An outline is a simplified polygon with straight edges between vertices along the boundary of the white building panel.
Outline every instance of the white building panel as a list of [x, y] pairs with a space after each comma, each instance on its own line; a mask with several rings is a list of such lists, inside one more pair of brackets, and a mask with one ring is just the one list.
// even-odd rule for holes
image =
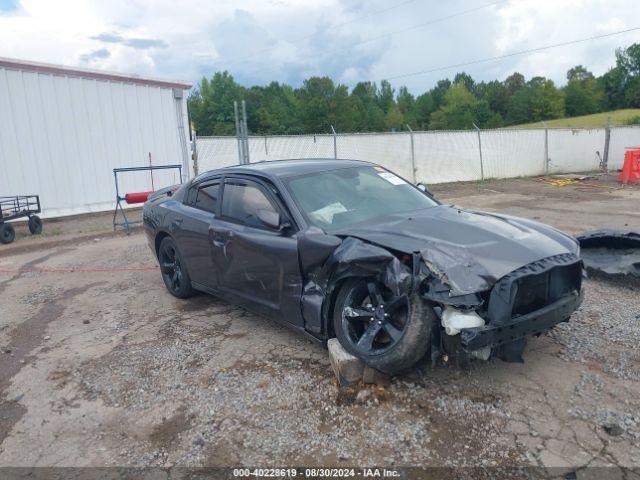
[[[40, 194], [44, 216], [57, 216], [107, 210], [115, 206], [113, 168], [148, 166], [150, 153], [154, 165], [182, 164], [184, 179], [191, 175], [186, 98], [190, 84], [53, 66], [5, 59], [0, 59], [0, 196]], [[146, 172], [121, 175], [121, 193], [151, 190], [151, 174]], [[181, 181], [176, 171], [156, 171], [152, 176], [155, 189]]]

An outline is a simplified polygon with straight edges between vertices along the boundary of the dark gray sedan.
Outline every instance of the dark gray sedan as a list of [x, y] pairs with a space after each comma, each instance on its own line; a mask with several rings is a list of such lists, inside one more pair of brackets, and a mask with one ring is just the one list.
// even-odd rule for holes
[[209, 171], [182, 185], [158, 191], [150, 197], [144, 208], [144, 225], [152, 250], [160, 262], [162, 277], [170, 294], [187, 299], [197, 291], [216, 295], [286, 325], [320, 342], [336, 336], [345, 349], [380, 371], [395, 373], [412, 365], [429, 352], [433, 361], [443, 354], [459, 359], [496, 357], [519, 362], [527, 336], [538, 335], [566, 320], [581, 303], [583, 267], [577, 242], [569, 235], [531, 220], [468, 210], [441, 204], [422, 186], [415, 186], [381, 166], [361, 161], [325, 159], [266, 162]]

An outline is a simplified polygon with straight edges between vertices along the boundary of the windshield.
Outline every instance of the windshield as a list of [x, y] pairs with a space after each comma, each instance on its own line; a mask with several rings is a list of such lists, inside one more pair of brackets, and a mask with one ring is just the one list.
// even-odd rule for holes
[[426, 195], [396, 175], [378, 166], [347, 168], [294, 177], [287, 181], [289, 189], [310, 223], [326, 230], [335, 230], [347, 225], [390, 214], [434, 207], [438, 204]]

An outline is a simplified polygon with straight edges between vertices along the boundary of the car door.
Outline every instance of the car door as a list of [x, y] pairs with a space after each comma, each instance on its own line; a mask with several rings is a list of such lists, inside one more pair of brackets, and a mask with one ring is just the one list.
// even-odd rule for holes
[[210, 235], [212, 223], [216, 221], [219, 208], [219, 196], [221, 188], [221, 177], [206, 180], [195, 185], [189, 190], [184, 207], [186, 213], [180, 217], [180, 223], [177, 238], [179, 247], [187, 265], [192, 282], [196, 284], [196, 288], [215, 289], [219, 283], [218, 273], [213, 264], [212, 239]]
[[215, 268], [219, 271], [219, 290], [236, 296], [265, 314], [301, 326], [303, 325], [300, 307], [302, 280], [298, 259], [296, 231], [292, 226], [276, 229], [267, 227], [258, 219], [257, 209], [271, 210], [279, 213], [284, 224], [291, 225], [291, 220], [286, 210], [273, 191], [275, 187], [262, 181], [243, 178], [225, 177], [219, 221], [212, 229]]

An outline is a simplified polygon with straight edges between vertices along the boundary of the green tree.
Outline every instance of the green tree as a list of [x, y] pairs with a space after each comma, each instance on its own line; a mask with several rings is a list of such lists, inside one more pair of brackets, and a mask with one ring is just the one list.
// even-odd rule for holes
[[460, 72], [455, 75], [453, 82], [454, 84], [462, 83], [470, 93], [474, 94], [476, 85], [472, 77], [468, 74], [464, 72]]
[[563, 90], [565, 97], [565, 109], [568, 116], [586, 115], [600, 111], [604, 100], [604, 93], [600, 85], [596, 80], [593, 74], [580, 64], [567, 71], [567, 77], [568, 83]]
[[438, 109], [443, 105], [445, 101], [445, 97], [452, 84], [448, 78], [443, 80], [439, 80], [434, 88], [430, 90], [430, 93], [433, 101], [433, 105], [434, 111]]
[[533, 77], [521, 88], [515, 92], [511, 99], [508, 111], [508, 123], [515, 124], [540, 121], [557, 118], [564, 116], [564, 96], [562, 92], [556, 88], [552, 80], [547, 79], [543, 77]]
[[588, 71], [585, 67], [581, 65], [577, 65], [567, 71], [566, 77], [568, 82], [577, 81], [584, 81], [590, 79], [594, 79], [592, 72]]
[[616, 66], [607, 71], [599, 80], [605, 95], [605, 104], [607, 109], [611, 109], [622, 108], [625, 103], [625, 83], [626, 75], [620, 67]]
[[616, 50], [616, 65], [626, 72], [626, 74], [630, 76], [636, 76], [640, 75], [640, 44], [637, 43], [625, 48], [620, 48]]
[[473, 123], [486, 128], [558, 118], [566, 114], [573, 116], [588, 114], [608, 109], [640, 107], [640, 42], [615, 51], [615, 66], [598, 78], [583, 65], [576, 65], [567, 71], [567, 84], [560, 89], [545, 77], [534, 77], [527, 81], [521, 73], [514, 72], [502, 81], [497, 80], [477, 82], [466, 72], [456, 73], [453, 82], [448, 79], [439, 80], [429, 91], [412, 93], [404, 86], [397, 87], [397, 96], [389, 81], [382, 81], [379, 86], [372, 82], [360, 82], [350, 91], [346, 86], [337, 84], [329, 77], [310, 77], [298, 88], [276, 82], [263, 86], [242, 87], [228, 72], [217, 72], [210, 78], [203, 78], [190, 94], [188, 100], [190, 119], [200, 134], [231, 135], [235, 133], [233, 101], [245, 99], [247, 103], [249, 130], [253, 133], [267, 134], [328, 133], [331, 124], [340, 132], [384, 131], [391, 128], [404, 129], [407, 123], [416, 129], [439, 128], [471, 128]]
[[303, 86], [295, 92], [300, 104], [300, 119], [303, 131], [316, 133], [329, 132], [331, 123], [330, 116], [332, 105], [331, 101], [335, 93], [335, 86], [331, 78], [327, 77], [311, 77], [303, 82]]
[[378, 105], [386, 114], [391, 107], [394, 103], [394, 91], [390, 83], [386, 80], [382, 80], [380, 87], [376, 94], [377, 101]]
[[435, 111], [435, 104], [431, 92], [426, 92], [416, 98], [414, 111], [415, 113], [415, 120], [417, 129], [424, 130], [428, 129], [431, 114]]
[[248, 117], [249, 129], [253, 132], [260, 134], [301, 134], [299, 105], [293, 89], [288, 85], [282, 85], [277, 82], [272, 82], [266, 87], [253, 87], [249, 90], [247, 100], [249, 112]]
[[625, 48], [620, 48], [616, 50], [616, 66], [611, 69], [603, 76], [601, 80], [605, 96], [605, 100], [607, 108], [627, 108], [640, 105], [638, 102], [637, 83], [637, 78], [640, 77], [640, 44], [635, 43]]
[[392, 130], [399, 131], [405, 128], [405, 119], [397, 104], [393, 103], [390, 107], [385, 117], [385, 123], [387, 130]]
[[472, 128], [476, 118], [478, 106], [478, 102], [472, 94], [467, 89], [463, 83], [459, 83], [451, 86], [445, 95], [443, 105], [431, 115], [430, 128], [438, 130], [445, 129], [468, 129]]
[[640, 76], [637, 75], [630, 78], [627, 83], [624, 96], [625, 108], [640, 108]]
[[188, 105], [192, 120], [198, 133], [202, 135], [226, 135], [235, 134], [235, 119], [233, 103], [242, 99], [245, 91], [227, 71], [215, 73], [211, 80], [203, 78], [198, 88], [189, 96]]
[[504, 83], [495, 80], [487, 83], [483, 82], [477, 84], [476, 89], [477, 98], [481, 100], [486, 100], [492, 112], [499, 114], [501, 118], [506, 115], [511, 95]]
[[[415, 97], [411, 94], [405, 86], [399, 88], [398, 93], [396, 100], [397, 106], [404, 119], [405, 124], [409, 123], [408, 124], [415, 128], [416, 120], [415, 110], [416, 106], [416, 101]], [[402, 126], [405, 128], [405, 125]]]
[[517, 72], [515, 72], [505, 79], [503, 83], [508, 92], [512, 96], [519, 90], [525, 87], [526, 82], [524, 76]]
[[375, 83], [371, 82], [359, 82], [353, 89], [351, 93], [352, 103], [356, 112], [355, 127], [356, 131], [364, 132], [371, 131], [383, 131], [385, 128], [385, 113], [379, 106], [377, 102], [377, 87]]
[[337, 131], [344, 132], [354, 131], [356, 123], [356, 114], [349, 96], [347, 87], [343, 85], [336, 86], [329, 77], [313, 77], [304, 81], [303, 86], [295, 92], [300, 106], [300, 122], [305, 133], [319, 133], [329, 131], [332, 124]]

